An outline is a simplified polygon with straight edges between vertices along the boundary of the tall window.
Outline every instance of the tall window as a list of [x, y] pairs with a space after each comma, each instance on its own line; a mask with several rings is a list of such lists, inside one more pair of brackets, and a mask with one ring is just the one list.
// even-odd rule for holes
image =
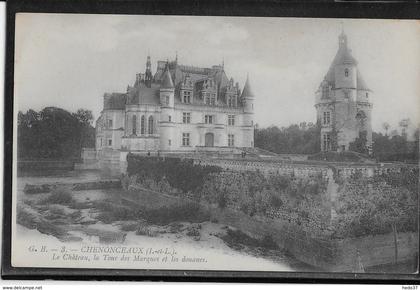
[[132, 118], [132, 134], [135, 135], [137, 134], [137, 120], [136, 115], [133, 115]]
[[329, 119], [331, 119], [330, 112], [323, 112], [323, 124], [325, 125], [329, 125], [331, 120]]
[[235, 124], [235, 115], [228, 115], [228, 126], [234, 126]]
[[183, 133], [182, 136], [182, 145], [185, 146], [190, 146], [190, 133]]
[[107, 122], [108, 128], [112, 129], [113, 124], [112, 119], [108, 119]]
[[210, 115], [205, 115], [205, 123], [208, 124], [213, 124], [214, 118], [214, 116]]
[[349, 71], [346, 67], [345, 72], [345, 77], [348, 77], [349, 75]]
[[228, 96], [228, 106], [231, 107], [235, 107], [236, 105], [236, 100], [235, 96]]
[[166, 96], [166, 105], [169, 105], [169, 96]]
[[228, 146], [230, 147], [234, 147], [234, 135], [232, 134], [228, 134]]
[[191, 122], [191, 113], [183, 112], [183, 123], [188, 124]]
[[148, 120], [148, 134], [153, 134], [154, 132], [154, 121], [153, 116], [150, 116]]
[[324, 151], [327, 151], [331, 149], [331, 143], [330, 134], [327, 133], [323, 135], [323, 147]]
[[112, 139], [108, 139], [108, 146], [112, 146]]
[[168, 116], [168, 121], [171, 122], [171, 115]]
[[146, 127], [145, 121], [145, 117], [144, 114], [141, 118], [141, 135], [144, 135], [145, 133], [145, 125]]

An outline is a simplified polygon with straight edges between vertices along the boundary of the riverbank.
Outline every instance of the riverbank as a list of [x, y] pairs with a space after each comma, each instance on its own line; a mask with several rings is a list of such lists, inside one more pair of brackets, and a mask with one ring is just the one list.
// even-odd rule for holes
[[[130, 207], [135, 209], [139, 206], [127, 199], [120, 189], [71, 191], [71, 200], [51, 198], [51, 193], [43, 193], [32, 195], [24, 194], [23, 189], [28, 179], [34, 184], [36, 177], [29, 178], [18, 178], [19, 182], [18, 208], [26, 217], [26, 221], [22, 221], [22, 215], [16, 228], [16, 245], [15, 262], [19, 264], [28, 260], [33, 253], [27, 253], [28, 247], [35, 244], [40, 245], [47, 245], [50, 249], [65, 247], [76, 249], [75, 253], [79, 253], [82, 246], [102, 247], [111, 245], [129, 247], [137, 246], [159, 248], [171, 248], [177, 251], [177, 256], [181, 261], [185, 257], [207, 259], [201, 263], [185, 262], [179, 265], [147, 261], [132, 263], [110, 263], [88, 262], [68, 260], [63, 264], [67, 267], [110, 267], [164, 269], [242, 270], [297, 271], [310, 270], [292, 258], [287, 256], [279, 249], [265, 249], [258, 245], [241, 244], [239, 241], [235, 246], [229, 245], [224, 241], [228, 231], [235, 231], [236, 229], [214, 221], [204, 220], [171, 222], [167, 223], [157, 222], [153, 223], [134, 218], [125, 218], [118, 220], [106, 220], [110, 209], [103, 203], [115, 205], [115, 208]], [[64, 266], [48, 258], [38, 255], [30, 260], [38, 266], [49, 267]], [[39, 184], [48, 180], [56, 182], [63, 179], [56, 176], [49, 176], [35, 182]], [[89, 171], [90, 178], [85, 176], [79, 176], [78, 180], [82, 179], [87, 180], [96, 175]], [[166, 212], [160, 209], [153, 212]], [[75, 179], [74, 173], [70, 179]], [[162, 218], [154, 217], [157, 221]]]

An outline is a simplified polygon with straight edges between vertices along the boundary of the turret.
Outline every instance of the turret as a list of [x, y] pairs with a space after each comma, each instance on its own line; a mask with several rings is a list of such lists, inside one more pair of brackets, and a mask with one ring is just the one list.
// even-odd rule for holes
[[174, 89], [175, 89], [170, 72], [169, 73], [169, 68], [168, 64], [167, 64], [163, 75], [160, 90], [160, 102], [163, 107], [173, 107], [174, 105]]
[[316, 93], [316, 101], [315, 106], [317, 110], [317, 119], [321, 127], [321, 149], [324, 151], [342, 151], [349, 150], [351, 143], [362, 134], [366, 134], [366, 145], [369, 149], [372, 143], [371, 120], [371, 114], [370, 91], [363, 79], [357, 67], [358, 63], [352, 55], [351, 50], [348, 45], [347, 36], [342, 32], [338, 38], [339, 45], [337, 53], [324, 79], [321, 83]]
[[241, 98], [244, 103], [244, 112], [247, 113], [253, 114], [254, 110], [254, 100], [255, 98], [250, 85], [249, 76], [247, 75], [246, 83], [242, 92]]
[[145, 75], [145, 83], [146, 87], [151, 87], [152, 79], [151, 65], [151, 61], [150, 56], [147, 56], [146, 68]]

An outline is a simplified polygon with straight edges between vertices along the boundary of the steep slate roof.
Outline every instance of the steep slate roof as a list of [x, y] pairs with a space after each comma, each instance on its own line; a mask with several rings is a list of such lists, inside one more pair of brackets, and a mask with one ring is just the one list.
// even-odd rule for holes
[[[211, 68], [205, 68], [181, 65], [174, 61], [170, 62], [166, 61], [158, 61], [157, 69], [152, 82], [150, 88], [146, 86], [144, 79], [145, 75], [142, 73], [138, 74], [134, 86], [127, 86], [127, 93], [104, 94], [104, 109], [117, 109], [121, 110], [125, 109], [126, 104], [131, 105], [143, 104], [160, 105], [160, 88], [175, 88], [175, 102], [180, 103], [179, 93], [179, 89], [186, 76], [188, 75], [193, 84], [194, 98], [199, 98], [198, 90], [203, 81], [210, 78], [214, 80], [215, 84], [215, 88], [218, 92], [219, 96], [223, 102], [226, 88], [230, 83], [222, 66], [214, 66]], [[249, 94], [253, 96], [249, 84], [248, 79], [242, 96]]]
[[160, 85], [158, 84], [152, 83], [150, 88], [145, 86], [144, 83], [140, 83], [132, 88], [131, 87], [128, 93], [128, 104], [149, 104], [158, 105], [160, 102], [159, 95]]
[[254, 95], [251, 88], [249, 80], [249, 79], [248, 75], [246, 81], [244, 88], [242, 92], [241, 98], [243, 99], [244, 98], [254, 98]]
[[171, 75], [168, 68], [164, 72], [162, 80], [161, 87], [166, 89], [170, 89], [174, 88], [174, 86]]
[[104, 109], [113, 110], [121, 110], [125, 109], [126, 99], [127, 101], [127, 95], [123, 93], [113, 93], [111, 94], [108, 93], [104, 94]]
[[[340, 42], [343, 38], [344, 43], [340, 44], [336, 55], [333, 60], [325, 77], [325, 79], [334, 89], [335, 83], [335, 76], [334, 69], [337, 65], [346, 64], [351, 64], [356, 66], [358, 64], [357, 60], [353, 57], [351, 53], [351, 49], [348, 48], [346, 35], [343, 33], [339, 36]], [[357, 90], [365, 90], [370, 91], [362, 77], [359, 70], [358, 68], [357, 73]]]

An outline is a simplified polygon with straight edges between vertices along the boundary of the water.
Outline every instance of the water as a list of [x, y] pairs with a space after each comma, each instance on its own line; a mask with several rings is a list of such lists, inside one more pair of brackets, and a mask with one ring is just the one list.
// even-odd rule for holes
[[[166, 247], [177, 249], [180, 256], [207, 257], [206, 264], [194, 265], [183, 264], [179, 265], [145, 264], [97, 263], [93, 266], [101, 268], [119, 267], [124, 268], [176, 269], [228, 270], [275, 271], [294, 271], [299, 263], [295, 260], [286, 257], [279, 253], [275, 253], [264, 257], [256, 255], [254, 251], [241, 250], [243, 251], [234, 250], [226, 245], [217, 235], [221, 233], [224, 225], [207, 222], [202, 224], [201, 239], [196, 241], [183, 233], [164, 233], [154, 237], [137, 235], [133, 232], [128, 232], [125, 239], [114, 243], [119, 246]], [[28, 253], [24, 250], [34, 243], [47, 244], [53, 247], [60, 247], [64, 245], [75, 248], [79, 248], [83, 245], [91, 245], [102, 246], [99, 237], [86, 232], [110, 233], [110, 232], [120, 236], [122, 232], [119, 223], [108, 224], [98, 223], [83, 226], [84, 230], [77, 229], [80, 225], [68, 232], [82, 240], [78, 242], [63, 242], [52, 236], [43, 234], [36, 230], [30, 230], [20, 225], [17, 228], [16, 259], [21, 262], [34, 261], [39, 264], [25, 266], [64, 267], [64, 264], [58, 264], [48, 259], [28, 259]], [[109, 173], [98, 170], [74, 170], [76, 171], [46, 172], [38, 172], [36, 176], [21, 176], [17, 178], [18, 202], [26, 199], [36, 200], [44, 197], [48, 194], [39, 194], [27, 195], [23, 193], [23, 188], [28, 184], [85, 182], [110, 178]], [[91, 190], [74, 192], [74, 199], [79, 202], [101, 200], [118, 196], [121, 190], [115, 189], [111, 190]], [[79, 260], [75, 265], [70, 261], [65, 263], [65, 267], [92, 267], [92, 264], [85, 264]], [[83, 216], [89, 216], [90, 209], [82, 210]], [[301, 264], [298, 269], [305, 269]], [[68, 227], [73, 228], [74, 224]]]

